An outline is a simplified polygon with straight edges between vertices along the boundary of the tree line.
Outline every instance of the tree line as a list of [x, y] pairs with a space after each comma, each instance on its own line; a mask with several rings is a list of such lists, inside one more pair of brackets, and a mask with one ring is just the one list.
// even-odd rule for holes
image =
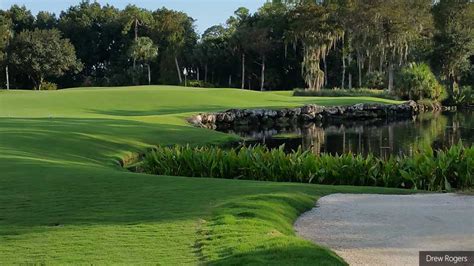
[[56, 87], [133, 85], [144, 84], [183, 84], [185, 78], [191, 80], [190, 85], [199, 86], [231, 87], [259, 90], [305, 88], [318, 91], [322, 88], [382, 88], [392, 91], [398, 84], [397, 75], [404, 72], [404, 67], [424, 63], [452, 93], [459, 85], [474, 85], [474, 4], [471, 0], [273, 0], [266, 3], [253, 15], [247, 8], [241, 7], [223, 24], [212, 26], [199, 36], [195, 29], [195, 20], [184, 13], [163, 8], [152, 11], [129, 5], [121, 10], [111, 5], [102, 5], [96, 2], [84, 1], [56, 15], [48, 12], [39, 12], [35, 17], [26, 7], [14, 5], [8, 10], [0, 10], [0, 63], [6, 74], [0, 76], [1, 87], [46, 89]]

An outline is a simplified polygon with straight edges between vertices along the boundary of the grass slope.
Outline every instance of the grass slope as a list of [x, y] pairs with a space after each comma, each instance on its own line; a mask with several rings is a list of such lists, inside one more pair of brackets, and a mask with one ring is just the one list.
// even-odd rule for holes
[[365, 188], [333, 187], [226, 180], [202, 179], [143, 175], [126, 172], [118, 166], [118, 159], [156, 144], [192, 143], [197, 144], [221, 143], [236, 137], [207, 130], [190, 127], [182, 119], [193, 113], [240, 107], [277, 107], [301, 105], [310, 102], [325, 105], [353, 104], [360, 102], [393, 102], [374, 98], [308, 98], [290, 97], [291, 93], [264, 93], [225, 89], [194, 89], [161, 86], [157, 87], [91, 88], [46, 92], [20, 91], [0, 92], [0, 262], [4, 264], [21, 263], [80, 263], [191, 264], [202, 263], [223, 264], [244, 262], [262, 264], [271, 260], [299, 264], [318, 261], [322, 264], [340, 264], [340, 259], [331, 252], [293, 236], [292, 221], [304, 210], [310, 208], [317, 197], [336, 192], [400, 193], [402, 191]]

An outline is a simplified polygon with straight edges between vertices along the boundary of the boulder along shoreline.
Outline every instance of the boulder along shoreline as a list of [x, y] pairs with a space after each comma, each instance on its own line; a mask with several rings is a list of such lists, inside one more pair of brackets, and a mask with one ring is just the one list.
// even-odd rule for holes
[[223, 112], [209, 113], [201, 113], [193, 116], [187, 119], [189, 123], [197, 127], [213, 129], [220, 127], [230, 127], [236, 125], [250, 125], [261, 124], [284, 123], [305, 123], [331, 121], [378, 119], [398, 120], [409, 119], [426, 110], [420, 107], [415, 101], [409, 101], [401, 104], [358, 104], [347, 106], [332, 106], [328, 107], [311, 104], [306, 105], [302, 107], [277, 109], [231, 109]]

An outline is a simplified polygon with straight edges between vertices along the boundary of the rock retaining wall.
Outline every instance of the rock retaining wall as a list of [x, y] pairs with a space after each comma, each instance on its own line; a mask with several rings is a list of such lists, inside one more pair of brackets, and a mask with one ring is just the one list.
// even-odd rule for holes
[[412, 117], [420, 112], [420, 109], [416, 102], [410, 101], [402, 104], [393, 104], [389, 105], [381, 104], [358, 104], [350, 106], [339, 106], [327, 107], [310, 104], [302, 107], [281, 109], [277, 110], [271, 109], [233, 109], [222, 112], [212, 113], [202, 113], [191, 117], [187, 120], [196, 127], [213, 128], [225, 126], [265, 123], [305, 122], [318, 122], [328, 120], [356, 120], [380, 118], [399, 119]]

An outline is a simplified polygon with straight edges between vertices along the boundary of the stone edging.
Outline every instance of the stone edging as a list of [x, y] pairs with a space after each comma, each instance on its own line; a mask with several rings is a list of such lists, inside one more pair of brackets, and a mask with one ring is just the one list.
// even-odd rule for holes
[[214, 129], [221, 126], [228, 126], [236, 124], [242, 125], [249, 124], [280, 122], [316, 122], [328, 120], [351, 120], [381, 118], [400, 119], [413, 117], [418, 114], [422, 110], [415, 101], [409, 101], [401, 104], [358, 104], [350, 106], [337, 106], [327, 107], [311, 104], [302, 107], [290, 108], [286, 108], [277, 110], [271, 109], [233, 109], [222, 112], [212, 113], [201, 113], [188, 118], [188, 122], [197, 127], [208, 128]]

